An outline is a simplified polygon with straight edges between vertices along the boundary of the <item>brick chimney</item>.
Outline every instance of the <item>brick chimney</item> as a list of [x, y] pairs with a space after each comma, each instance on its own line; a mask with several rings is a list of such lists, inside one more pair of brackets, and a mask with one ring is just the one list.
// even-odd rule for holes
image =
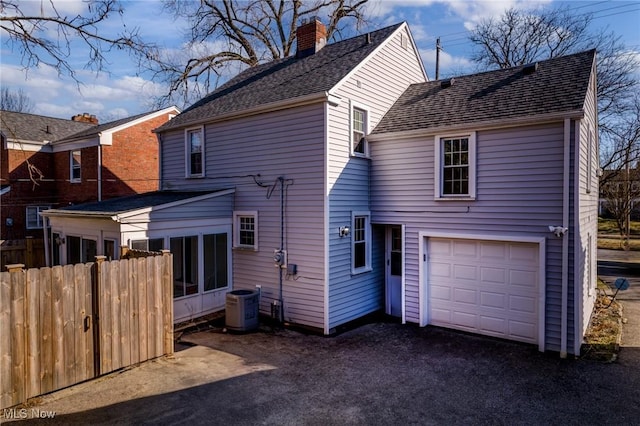
[[77, 114], [71, 117], [72, 122], [73, 121], [80, 122], [92, 123], [91, 124], [97, 125], [100, 123], [95, 115], [91, 115], [88, 113], [84, 113], [82, 114]]
[[325, 25], [320, 22], [318, 18], [314, 18], [308, 22], [303, 21], [302, 25], [299, 26], [296, 31], [297, 45], [297, 58], [301, 58], [315, 54], [323, 48], [326, 44], [327, 31]]

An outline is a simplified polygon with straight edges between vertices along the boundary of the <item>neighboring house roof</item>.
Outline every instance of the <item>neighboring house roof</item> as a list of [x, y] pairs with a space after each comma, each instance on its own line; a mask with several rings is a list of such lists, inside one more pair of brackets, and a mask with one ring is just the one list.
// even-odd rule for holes
[[94, 124], [83, 122], [77, 122], [72, 120], [48, 117], [28, 113], [7, 111], [2, 110], [0, 113], [0, 130], [8, 140], [41, 142], [58, 140], [79, 132], [96, 127]]
[[441, 128], [474, 123], [500, 121], [561, 113], [582, 113], [595, 57], [595, 49], [579, 53], [538, 62], [535, 70], [533, 64], [453, 78], [453, 84], [446, 87], [445, 80], [436, 81], [411, 85], [377, 125], [372, 134]]
[[169, 107], [167, 108], [159, 109], [120, 119], [88, 128], [76, 133], [70, 134], [53, 142], [54, 144], [58, 144], [70, 141], [84, 139], [89, 139], [100, 135], [106, 132], [118, 130], [122, 127], [126, 127], [127, 124], [133, 125], [138, 120], [148, 117], [152, 119], [154, 115], [158, 115], [162, 113], [171, 113], [172, 111], [178, 114], [179, 110], [175, 107]]
[[327, 92], [337, 84], [403, 24], [399, 23], [370, 33], [327, 45], [315, 54], [302, 58], [292, 56], [249, 68], [185, 110], [179, 115], [156, 130], [160, 131], [203, 122], [217, 117], [239, 112], [281, 101]]
[[41, 213], [46, 216], [111, 216], [128, 212], [133, 211], [176, 203], [197, 197], [212, 195], [219, 196], [234, 190], [216, 190], [214, 191], [157, 191], [116, 198], [98, 202], [80, 204], [58, 209], [49, 209]]

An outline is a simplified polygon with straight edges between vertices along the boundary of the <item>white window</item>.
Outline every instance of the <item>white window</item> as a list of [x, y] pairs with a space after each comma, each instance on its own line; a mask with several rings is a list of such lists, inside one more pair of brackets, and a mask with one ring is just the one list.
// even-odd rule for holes
[[42, 229], [43, 225], [43, 218], [39, 213], [50, 208], [49, 206], [28, 206], [26, 209], [26, 229]]
[[70, 152], [70, 182], [77, 183], [81, 182], [81, 150], [75, 150]]
[[369, 155], [366, 137], [368, 130], [368, 110], [365, 108], [355, 103], [351, 103], [351, 118], [350, 122], [351, 132], [351, 140], [352, 154], [356, 156], [361, 156], [365, 157]]
[[370, 220], [370, 216], [369, 212], [352, 212], [352, 251], [352, 274], [356, 274], [369, 271], [371, 270], [371, 241]]
[[476, 140], [475, 131], [469, 134], [450, 136], [435, 136], [435, 166], [434, 199], [475, 199], [476, 193]]
[[238, 211], [234, 213], [234, 233], [233, 244], [234, 248], [243, 248], [247, 249], [258, 250], [258, 215], [257, 211]]
[[90, 262], [94, 261], [97, 254], [97, 241], [93, 239], [87, 239], [77, 236], [66, 236], [67, 254], [67, 264], [74, 264]]
[[185, 134], [186, 144], [186, 177], [200, 177], [204, 176], [204, 147], [203, 128], [201, 127], [194, 129], [187, 129]]

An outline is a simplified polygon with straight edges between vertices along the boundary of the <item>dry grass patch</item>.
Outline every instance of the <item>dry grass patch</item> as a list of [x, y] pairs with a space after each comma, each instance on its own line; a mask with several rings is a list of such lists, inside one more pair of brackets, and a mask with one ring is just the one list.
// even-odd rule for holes
[[599, 278], [598, 283], [599, 296], [598, 294], [590, 323], [584, 338], [584, 343], [582, 347], [582, 354], [583, 358], [607, 361], [611, 361], [615, 360], [619, 348], [622, 329], [622, 308], [620, 304], [605, 294], [604, 290], [608, 286]]
[[[621, 240], [618, 238], [598, 237], [598, 248], [601, 249], [621, 250], [623, 249]], [[629, 249], [635, 251], [640, 251], [640, 239], [629, 239]]]

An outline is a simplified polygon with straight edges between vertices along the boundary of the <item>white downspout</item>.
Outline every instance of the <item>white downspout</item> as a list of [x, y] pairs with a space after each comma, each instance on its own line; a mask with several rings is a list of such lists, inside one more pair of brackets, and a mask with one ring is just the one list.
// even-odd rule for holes
[[[583, 256], [581, 242], [583, 237], [582, 233], [583, 229], [581, 222], [580, 213], [581, 205], [580, 201], [581, 191], [581, 179], [580, 175], [581, 167], [582, 145], [581, 136], [581, 120], [576, 120], [574, 127], [575, 140], [574, 145], [574, 211], [573, 218], [575, 231], [573, 236], [574, 242], [574, 255], [573, 266], [574, 278], [573, 282], [574, 288], [574, 299], [573, 303], [574, 311], [574, 335], [573, 350], [575, 355], [579, 355], [580, 351], [583, 319], [583, 307], [585, 275], [586, 271], [584, 267], [581, 275], [580, 265], [586, 265], [585, 259], [588, 258], [590, 249], [588, 246], [586, 256]], [[592, 167], [589, 163], [586, 167]], [[591, 269], [591, 263], [587, 266]], [[592, 262], [594, 259], [588, 259]], [[591, 149], [587, 146], [587, 150]]]
[[[568, 265], [569, 261], [569, 232], [564, 234], [562, 242], [562, 270], [561, 315], [561, 341], [560, 354], [561, 358], [567, 358], [568, 330], [568, 281], [569, 269]], [[564, 153], [563, 176], [563, 193], [562, 224], [563, 228], [569, 228], [569, 211], [570, 181], [570, 152], [571, 119], [564, 119]]]

